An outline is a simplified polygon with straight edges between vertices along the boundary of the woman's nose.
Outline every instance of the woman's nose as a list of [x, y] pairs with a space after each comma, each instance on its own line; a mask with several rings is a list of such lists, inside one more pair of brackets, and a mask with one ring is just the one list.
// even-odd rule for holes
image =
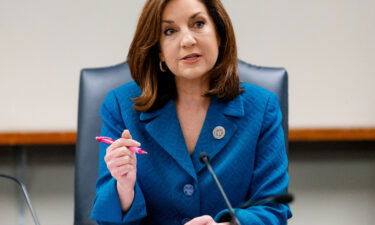
[[184, 31], [183, 33], [182, 31], [181, 46], [182, 47], [186, 47], [184, 48], [194, 46], [196, 44], [196, 40], [192, 33], [190, 32], [192, 31]]

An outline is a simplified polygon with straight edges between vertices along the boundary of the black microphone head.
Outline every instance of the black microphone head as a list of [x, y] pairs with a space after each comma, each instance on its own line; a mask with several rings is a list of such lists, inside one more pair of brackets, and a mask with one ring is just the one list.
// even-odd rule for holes
[[201, 162], [204, 163], [208, 162], [209, 160], [208, 154], [205, 152], [201, 152], [199, 156]]
[[292, 194], [283, 194], [281, 195], [275, 196], [274, 201], [274, 202], [278, 203], [282, 203], [287, 204], [293, 201], [294, 199], [294, 198]]

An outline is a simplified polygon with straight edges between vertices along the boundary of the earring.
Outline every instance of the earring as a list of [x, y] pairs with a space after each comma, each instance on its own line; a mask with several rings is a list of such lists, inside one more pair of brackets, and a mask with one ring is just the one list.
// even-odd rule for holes
[[166, 72], [167, 69], [165, 68], [163, 68], [163, 63], [164, 62], [160, 61], [159, 65], [161, 72]]

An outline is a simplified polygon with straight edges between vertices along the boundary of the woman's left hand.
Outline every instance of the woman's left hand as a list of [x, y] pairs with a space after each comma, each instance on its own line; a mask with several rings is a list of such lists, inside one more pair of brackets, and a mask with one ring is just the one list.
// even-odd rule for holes
[[207, 215], [202, 216], [198, 217], [197, 217], [193, 219], [184, 225], [230, 225], [230, 223], [229, 222], [221, 223], [216, 223], [211, 216]]

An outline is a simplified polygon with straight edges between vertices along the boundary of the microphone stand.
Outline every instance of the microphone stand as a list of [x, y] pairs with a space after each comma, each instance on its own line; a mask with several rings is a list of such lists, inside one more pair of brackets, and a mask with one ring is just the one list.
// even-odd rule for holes
[[29, 196], [25, 185], [17, 179], [14, 177], [2, 174], [0, 174], [0, 177], [8, 179], [13, 181], [18, 184], [21, 188], [25, 198], [28, 206], [33, 218], [34, 222], [36, 225], [40, 225], [39, 220], [32, 206], [30, 197]]
[[208, 170], [216, 184], [222, 196], [223, 197], [229, 211], [229, 213], [234, 223], [234, 225], [241, 225], [241, 224], [236, 216], [232, 206], [227, 197], [218, 179], [209, 162], [209, 158], [207, 153], [205, 152], [201, 152], [200, 155], [200, 161], [206, 165], [208, 169]]

